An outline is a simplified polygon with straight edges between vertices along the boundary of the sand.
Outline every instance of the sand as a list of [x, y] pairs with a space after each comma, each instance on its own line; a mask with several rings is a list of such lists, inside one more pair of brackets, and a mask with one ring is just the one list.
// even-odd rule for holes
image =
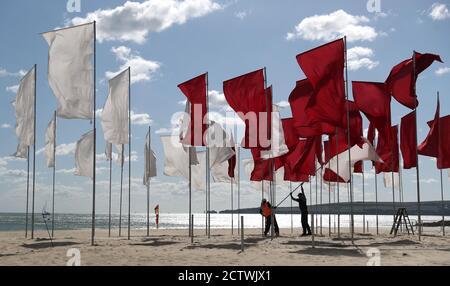
[[0, 265], [25, 265], [34, 266], [38, 265], [63, 266], [69, 261], [68, 250], [74, 248], [80, 250], [80, 262], [82, 266], [101, 265], [163, 265], [190, 266], [203, 265], [228, 266], [281, 265], [342, 266], [346, 265], [365, 266], [369, 262], [368, 251], [376, 255], [370, 261], [384, 265], [450, 265], [450, 238], [441, 236], [438, 228], [429, 228], [420, 242], [416, 236], [403, 234], [396, 237], [389, 236], [386, 229], [378, 237], [374, 234], [362, 234], [359, 229], [352, 245], [347, 229], [340, 239], [334, 234], [328, 238], [328, 230], [323, 228], [323, 236], [315, 236], [315, 248], [311, 247], [311, 237], [299, 237], [297, 229], [293, 235], [290, 229], [281, 230], [282, 235], [274, 240], [262, 237], [259, 229], [245, 230], [245, 252], [240, 252], [240, 237], [236, 233], [232, 238], [230, 230], [211, 229], [211, 239], [206, 238], [204, 230], [197, 230], [193, 245], [187, 235], [187, 230], [151, 230], [151, 237], [145, 237], [145, 231], [133, 231], [131, 240], [117, 237], [117, 230], [113, 231], [114, 237], [109, 238], [107, 230], [96, 230], [96, 246], [90, 246], [90, 230], [55, 231], [54, 247], [47, 241], [47, 232], [37, 232], [34, 240], [24, 238], [24, 232], [0, 232]]

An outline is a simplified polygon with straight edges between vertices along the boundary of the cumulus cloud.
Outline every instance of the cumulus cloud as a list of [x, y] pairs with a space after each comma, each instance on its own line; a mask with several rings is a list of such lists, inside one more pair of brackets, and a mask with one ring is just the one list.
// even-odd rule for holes
[[293, 32], [289, 32], [286, 37], [287, 40], [291, 40], [300, 39], [314, 41], [312, 40], [327, 41], [331, 41], [347, 35], [347, 42], [364, 41], [372, 41], [378, 37], [379, 35], [373, 27], [366, 25], [371, 20], [364, 16], [357, 16], [349, 14], [343, 10], [337, 10], [337, 11], [324, 15], [316, 15], [304, 18], [295, 28]]
[[14, 86], [10, 86], [6, 87], [6, 91], [8, 92], [17, 93], [18, 89], [19, 89], [19, 85], [12, 85]]
[[[63, 156], [70, 155], [75, 153], [76, 146], [76, 142], [71, 142], [73, 143], [63, 144], [57, 145], [56, 150], [55, 152], [57, 156]], [[42, 148], [36, 151], [37, 156], [38, 155], [44, 152], [46, 148]]]
[[161, 64], [155, 61], [147, 60], [136, 54], [133, 54], [130, 48], [124, 46], [114, 47], [110, 50], [115, 54], [116, 58], [121, 64], [118, 71], [106, 71], [105, 76], [110, 79], [129, 67], [131, 68], [131, 84], [143, 81], [148, 81], [152, 79], [154, 74], [161, 66]]
[[435, 72], [436, 75], [440, 76], [445, 74], [450, 73], [450, 67], [444, 67], [437, 69]]
[[431, 7], [431, 9], [429, 15], [433, 20], [444, 20], [450, 18], [450, 12], [446, 5], [447, 4], [438, 3], [434, 3]]
[[0, 126], [2, 129], [7, 129], [12, 127], [10, 124], [6, 123], [5, 123]]
[[286, 108], [290, 106], [289, 102], [284, 100], [282, 101], [281, 101], [275, 104], [279, 107], [282, 108]]
[[351, 70], [355, 71], [360, 69], [363, 68], [370, 70], [374, 68], [379, 65], [379, 62], [372, 59], [374, 55], [374, 53], [372, 49], [365, 47], [356, 46], [356, 47], [351, 48], [347, 51], [348, 65], [349, 70]]
[[[153, 121], [148, 113], [135, 113], [132, 109], [131, 112], [131, 124], [136, 125], [152, 125], [153, 123]], [[99, 109], [97, 109], [95, 113], [97, 115], [95, 116], [101, 118], [102, 111], [103, 109], [101, 108]]]
[[242, 20], [246, 18], [250, 13], [251, 12], [245, 11], [239, 11], [235, 13], [234, 16], [239, 19]]
[[100, 42], [105, 41], [130, 41], [141, 44], [147, 40], [149, 33], [160, 32], [165, 30], [176, 24], [181, 25], [191, 19], [204, 16], [218, 10], [222, 9], [221, 5], [210, 0], [186, 0], [182, 1], [174, 0], [149, 0], [141, 2], [126, 1], [122, 6], [118, 6], [112, 9], [98, 10], [87, 14], [84, 18], [78, 17], [72, 19], [70, 24], [77, 25], [88, 22], [97, 21], [97, 37]]
[[22, 77], [26, 75], [26, 71], [24, 70], [20, 70], [17, 72], [10, 72], [5, 69], [0, 67], [0, 77], [5, 77], [9, 76], [18, 77]]

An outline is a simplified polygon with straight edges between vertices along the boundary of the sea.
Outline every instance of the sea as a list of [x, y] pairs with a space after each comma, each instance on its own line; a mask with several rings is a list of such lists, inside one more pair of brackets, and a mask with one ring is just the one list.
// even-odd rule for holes
[[[87, 229], [91, 227], [92, 218], [91, 214], [63, 214], [57, 213], [55, 216], [55, 229], [60, 230]], [[161, 213], [159, 216], [159, 229], [187, 229], [189, 222], [189, 215], [186, 213]], [[25, 231], [26, 215], [23, 213], [0, 213], [0, 231]], [[210, 216], [212, 229], [225, 229], [238, 228], [238, 215], [212, 213]], [[277, 214], [276, 218], [280, 228], [300, 228], [300, 214]], [[328, 227], [329, 225], [333, 228], [337, 226], [338, 216], [324, 214], [322, 215], [316, 215], [314, 219], [316, 227]], [[355, 228], [362, 228], [364, 224], [370, 228], [376, 227], [376, 215], [354, 215]], [[260, 214], [242, 214], [245, 228], [261, 228], [262, 218]], [[137, 230], [146, 229], [147, 225], [147, 218], [145, 213], [141, 214], [137, 213], [131, 215], [131, 228]], [[35, 230], [46, 230], [46, 228], [51, 228], [51, 216], [47, 219], [41, 214], [35, 213]], [[109, 223], [109, 216], [106, 214], [97, 214], [95, 223], [97, 229], [108, 229]], [[203, 213], [194, 213], [194, 229], [205, 229], [206, 219], [206, 215]], [[379, 227], [391, 227], [393, 222], [393, 215], [378, 215]], [[341, 214], [340, 218], [341, 228], [349, 227], [350, 216], [346, 214]], [[423, 222], [434, 222], [443, 220], [441, 216], [422, 216]], [[111, 228], [118, 228], [120, 218], [118, 214], [111, 215]], [[150, 228], [156, 228], [155, 221], [155, 216], [153, 213], [150, 217]], [[126, 228], [128, 223], [128, 219], [127, 215], [122, 215], [122, 227]], [[415, 224], [417, 220], [417, 216], [410, 216], [411, 223]], [[28, 225], [30, 230], [31, 218], [29, 214]], [[448, 220], [449, 216], [444, 219]]]

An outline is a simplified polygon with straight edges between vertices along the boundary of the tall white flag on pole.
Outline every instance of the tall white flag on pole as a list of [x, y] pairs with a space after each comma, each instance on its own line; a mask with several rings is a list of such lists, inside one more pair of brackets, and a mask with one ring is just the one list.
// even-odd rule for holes
[[271, 136], [271, 146], [270, 150], [265, 150], [261, 151], [261, 158], [266, 159], [279, 157], [289, 152], [288, 148], [285, 142], [284, 132], [280, 115], [279, 109], [280, 109], [277, 105], [273, 105], [272, 109], [271, 120], [271, 129], [272, 127]]
[[93, 178], [93, 159], [94, 137], [94, 131], [92, 130], [83, 135], [80, 140], [77, 141], [75, 153], [75, 175], [88, 177]]
[[392, 188], [392, 175], [394, 178], [394, 188], [398, 189], [399, 187], [399, 173], [395, 171], [393, 175], [391, 172], [384, 172], [383, 175], [384, 180], [384, 184], [385, 188]]
[[55, 165], [54, 149], [55, 135], [56, 137], [55, 130], [55, 120], [54, 116], [50, 122], [49, 122], [45, 135], [45, 151], [46, 161], [47, 167], [54, 167]]
[[[161, 141], [163, 146], [164, 156], [164, 175], [169, 176], [189, 178], [189, 164], [194, 165], [199, 164], [199, 160], [197, 158], [195, 147], [185, 147], [179, 140], [179, 136], [167, 135], [165, 136], [160, 136]], [[189, 162], [189, 150], [191, 150], [191, 162]]]
[[143, 183], [145, 185], [147, 185], [150, 179], [150, 178], [155, 177], [157, 176], [156, 165], [156, 157], [154, 152], [149, 145], [149, 139], [150, 133], [147, 133], [145, 146], [144, 147], [144, 151], [145, 165]]
[[103, 109], [101, 117], [101, 124], [103, 129], [105, 141], [115, 144], [128, 144], [128, 113], [129, 105], [128, 107], [129, 99], [129, 69], [127, 69], [109, 81], [109, 94]]
[[94, 86], [93, 67], [91, 57], [94, 52], [94, 23], [72, 27], [43, 33], [43, 37], [47, 42], [49, 46], [48, 61], [48, 76], [49, 84], [58, 102], [57, 116], [68, 119], [92, 119], [93, 115], [93, 106]]
[[34, 139], [34, 112], [35, 90], [35, 66], [21, 79], [16, 97], [16, 99], [12, 102], [15, 109], [16, 123], [16, 127], [15, 131], [18, 139], [18, 143], [17, 150], [14, 156], [22, 158], [27, 158], [27, 147], [33, 145]]

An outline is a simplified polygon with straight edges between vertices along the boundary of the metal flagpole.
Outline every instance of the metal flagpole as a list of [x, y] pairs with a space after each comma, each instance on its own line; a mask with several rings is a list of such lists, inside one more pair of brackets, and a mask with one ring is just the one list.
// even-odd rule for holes
[[365, 212], [365, 181], [364, 168], [364, 164], [362, 161], [362, 191], [363, 199], [362, 197], [363, 207], [363, 233], [367, 232], [366, 231], [366, 227]]
[[375, 196], [376, 214], [376, 230], [377, 236], [379, 233], [379, 216], [378, 199], [378, 191], [377, 174], [375, 169]]
[[150, 173], [150, 174], [146, 174], [148, 175], [147, 181], [147, 236], [149, 236], [150, 222], [150, 213], [149, 215], [150, 209], [150, 188], [151, 178], [149, 175], [151, 175], [151, 161], [152, 156], [151, 151], [151, 126], [149, 126], [148, 133], [149, 134], [148, 139], [148, 158], [145, 159], [147, 160]]
[[123, 173], [124, 157], [124, 144], [122, 144], [121, 147], [121, 169], [120, 188], [120, 197], [119, 202], [120, 200], [119, 213], [119, 237], [121, 236], [122, 222], [122, 214], [123, 196]]
[[192, 209], [192, 176], [191, 161], [192, 163], [191, 152], [192, 154], [191, 146], [188, 147], [189, 169], [189, 184], [188, 182], [189, 190], [189, 236], [191, 237], [193, 236], [193, 232]]
[[320, 216], [320, 235], [324, 234], [322, 233], [323, 215], [323, 203], [322, 199], [323, 195], [323, 179], [322, 170], [320, 170], [320, 211], [321, 209]]
[[30, 164], [29, 156], [30, 154], [30, 148], [31, 147], [27, 146], [27, 182], [26, 201], [26, 215], [25, 222], [26, 220], [25, 227], [25, 238], [29, 237], [28, 236], [28, 222], [29, 198], [29, 182]]
[[34, 124], [33, 129], [34, 127], [33, 150], [33, 172], [32, 193], [32, 212], [31, 217], [32, 215], [31, 222], [31, 238], [34, 239], [34, 216], [35, 210], [34, 212], [35, 204], [35, 171], [36, 143], [36, 97], [37, 93], [36, 91], [37, 83], [36, 85], [37, 77], [37, 66], [35, 63], [34, 67], [35, 71], [34, 78]]
[[230, 183], [231, 201], [231, 233], [233, 236], [234, 232], [234, 213], [233, 196], [233, 192], [234, 178], [230, 178]]
[[315, 178], [315, 203], [314, 207], [315, 221], [315, 230], [314, 230], [317, 235], [318, 218], [317, 211], [318, 193], [318, 184], [317, 171], [316, 169]]
[[[346, 102], [347, 128], [348, 151], [349, 164], [348, 166], [349, 170], [349, 174], [350, 174], [352, 178], [352, 173], [351, 166], [352, 168], [351, 159], [351, 154], [350, 150], [351, 146], [350, 139], [350, 125], [349, 106], [348, 102]], [[349, 184], [350, 200], [350, 210], [351, 216], [350, 214], [351, 220], [350, 219], [351, 228], [351, 234], [352, 244], [354, 241], [354, 225], [353, 202], [353, 181], [351, 177]], [[346, 100], [348, 101], [349, 96], [348, 93], [348, 66], [347, 49], [347, 45], [346, 36], [344, 36], [344, 43], [345, 47], [344, 51], [345, 55], [345, 73], [346, 77], [345, 81], [346, 93]]]
[[96, 108], [96, 21], [93, 22], [94, 38], [94, 78], [93, 101], [93, 130], [94, 134], [93, 159], [93, 183], [92, 206], [92, 219], [91, 240], [91, 245], [93, 246], [95, 242], [95, 209], [96, 187], [96, 118], [95, 114]]
[[[420, 189], [420, 171], [419, 166], [418, 151], [417, 147], [418, 143], [417, 124], [417, 104], [415, 104], [414, 113], [415, 111], [415, 117], [416, 131], [415, 135], [416, 157], [416, 161], [417, 165], [416, 170], [416, 178], [417, 196], [417, 200], [418, 222], [419, 226], [418, 233], [418, 237], [419, 241], [421, 240], [422, 230], [421, 210]], [[417, 98], [416, 89], [416, 61], [415, 56], [416, 52], [414, 50], [413, 52], [413, 60], [412, 58], [413, 64], [413, 90], [415, 98]]]
[[[331, 182], [328, 180], [328, 218], [328, 229], [329, 235], [331, 238]], [[330, 135], [328, 138], [328, 154], [331, 154], [331, 144]], [[328, 168], [330, 168], [330, 162], [331, 158], [328, 158]]]
[[[293, 207], [292, 198], [290, 201], [290, 207], [291, 223], [291, 234], [293, 234]], [[292, 183], [290, 180], [289, 185], [289, 189], [291, 195], [292, 193]]]
[[[211, 232], [210, 226], [211, 224], [211, 219], [210, 215], [211, 211], [211, 205], [210, 178], [210, 149], [207, 145], [206, 148], [206, 156], [207, 160], [206, 169], [207, 175], [206, 173], [207, 191], [207, 199], [208, 197], [207, 206], [208, 230], [208, 238], [210, 238]], [[209, 75], [207, 71], [206, 76], [206, 113], [208, 125], [210, 122], [208, 121], [209, 117], [208, 113], [209, 111], [209, 98], [208, 94], [209, 84]]]
[[54, 237], [55, 215], [55, 189], [56, 161], [56, 123], [57, 125], [56, 118], [56, 110], [54, 113], [54, 128], [53, 133], [54, 131], [54, 136], [53, 145], [54, 143], [53, 150], [53, 171], [52, 190], [52, 229], [51, 236]]
[[339, 171], [339, 165], [338, 146], [338, 139], [339, 133], [337, 127], [336, 130], [336, 148], [337, 172], [336, 178], [337, 190], [337, 195], [336, 193], [337, 199], [337, 212], [338, 212], [337, 216], [338, 226], [337, 225], [338, 233], [338, 238], [340, 238], [340, 189]]
[[[236, 158], [237, 170], [238, 168], [237, 174], [238, 178], [237, 183], [238, 202], [237, 200], [238, 206], [237, 212], [238, 218], [238, 226], [237, 231], [238, 229], [238, 234], [240, 234], [240, 226], [239, 228], [240, 222], [240, 147], [238, 143], [237, 142], [237, 125], [235, 122], [234, 127], [235, 137], [236, 139], [235, 144]], [[236, 118], [236, 113], [234, 114], [235, 118]]]
[[[261, 203], [264, 198], [264, 180], [262, 180], [261, 183]], [[262, 236], [264, 236], [264, 216], [262, 216], [261, 219], [261, 228]]]
[[[110, 238], [111, 234], [111, 207], [112, 197], [111, 199], [112, 191], [112, 143], [111, 146], [111, 150], [109, 166], [109, 208], [108, 227], [108, 235]], [[109, 143], [107, 142], [107, 144], [111, 144]]]
[[[440, 179], [441, 197], [441, 202], [442, 220], [442, 228], [443, 236], [445, 236], [445, 225], [444, 206], [445, 208], [444, 202], [444, 198], [443, 179], [443, 172], [441, 168], [440, 170]], [[442, 125], [438, 124], [438, 136], [439, 140], [438, 141], [440, 145], [441, 139], [441, 126]], [[439, 104], [439, 90], [437, 93], [437, 101]], [[440, 120], [440, 118], [437, 119]], [[417, 114], [416, 115], [417, 117]]]
[[128, 67], [129, 84], [128, 93], [129, 116], [128, 120], [129, 126], [129, 140], [128, 149], [129, 153], [128, 168], [128, 176], [129, 174], [128, 183], [128, 240], [130, 240], [131, 222], [131, 69], [132, 68]]

